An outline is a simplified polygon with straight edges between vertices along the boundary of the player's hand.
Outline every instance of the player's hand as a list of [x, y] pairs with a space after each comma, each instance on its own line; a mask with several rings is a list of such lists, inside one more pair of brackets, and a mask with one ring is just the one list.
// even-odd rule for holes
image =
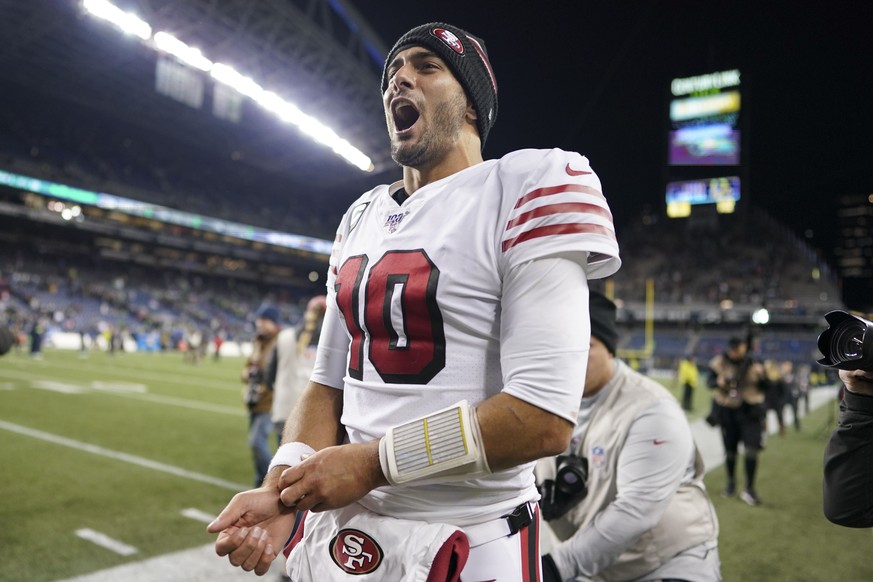
[[265, 574], [288, 538], [293, 528], [296, 512], [282, 503], [279, 498], [279, 490], [273, 485], [262, 487], [237, 494], [213, 522], [206, 529], [211, 533], [220, 533], [215, 545], [216, 553], [220, 556], [227, 556], [231, 564], [246, 571], [253, 571], [259, 576]]
[[374, 488], [388, 484], [383, 474], [379, 460], [378, 441], [373, 441], [365, 444], [348, 444], [322, 449], [295, 466], [287, 469], [282, 473], [279, 485], [282, 503], [290, 507], [317, 512], [346, 506], [361, 498]]
[[850, 392], [873, 396], [873, 372], [862, 370], [855, 370], [849, 371], [840, 369], [839, 374], [840, 378]]

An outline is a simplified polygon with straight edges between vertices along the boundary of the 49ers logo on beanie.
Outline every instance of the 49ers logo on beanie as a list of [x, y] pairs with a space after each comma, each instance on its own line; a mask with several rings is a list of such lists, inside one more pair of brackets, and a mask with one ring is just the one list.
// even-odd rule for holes
[[431, 33], [442, 41], [453, 50], [460, 55], [464, 55], [464, 48], [459, 38], [452, 32], [442, 28], [436, 28], [431, 31]]
[[381, 548], [368, 534], [356, 529], [341, 529], [328, 546], [331, 557], [338, 567], [349, 574], [358, 575], [370, 573], [376, 570], [383, 561], [383, 552]]

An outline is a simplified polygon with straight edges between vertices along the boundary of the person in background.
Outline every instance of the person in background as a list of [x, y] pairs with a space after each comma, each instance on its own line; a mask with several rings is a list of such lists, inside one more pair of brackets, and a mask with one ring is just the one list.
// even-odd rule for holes
[[273, 393], [273, 402], [271, 416], [275, 431], [281, 441], [285, 423], [298, 399], [307, 385], [313, 369], [317, 345], [325, 312], [325, 304], [326, 296], [312, 297], [308, 303], [301, 322], [297, 328], [292, 327], [284, 328], [279, 332], [268, 369], [266, 381]]
[[804, 406], [804, 414], [808, 415], [810, 412], [810, 388], [811, 366], [808, 364], [802, 364], [797, 367], [797, 370], [795, 376], [795, 384], [797, 393], [798, 411], [800, 407], [799, 402], [803, 402]]
[[793, 363], [788, 360], [784, 360], [780, 365], [782, 377], [785, 385], [785, 400], [782, 406], [789, 406], [792, 412], [793, 418], [793, 423], [796, 431], [800, 431], [801, 427], [799, 409], [800, 390], [798, 386], [798, 382]]
[[659, 384], [633, 370], [614, 356], [618, 338], [614, 303], [600, 293], [590, 291], [591, 337], [587, 372], [580, 411], [569, 449], [563, 455], [538, 462], [542, 512], [561, 542], [543, 557], [543, 582], [560, 582], [577, 578], [616, 581], [680, 581], [713, 582], [721, 579], [717, 538], [719, 529], [716, 513], [703, 484], [704, 468], [687, 420], [676, 399]]
[[725, 451], [725, 464], [727, 475], [727, 483], [722, 495], [729, 497], [736, 495], [736, 466], [740, 441], [744, 444], [745, 489], [740, 495], [741, 500], [752, 506], [761, 505], [761, 500], [755, 488], [755, 482], [759, 453], [762, 449], [765, 430], [766, 410], [765, 400], [767, 381], [763, 366], [748, 355], [748, 342], [739, 338], [730, 338], [726, 350], [712, 359], [709, 364], [710, 374], [708, 385], [713, 391], [713, 414], [721, 428], [722, 438]]
[[693, 396], [699, 380], [699, 373], [697, 363], [695, 362], [691, 353], [686, 353], [679, 363], [677, 376], [682, 390], [682, 409], [689, 412], [693, 410]]
[[17, 339], [14, 332], [6, 325], [0, 324], [0, 356], [4, 355], [10, 351], [17, 343]]
[[42, 349], [45, 333], [45, 324], [43, 318], [38, 315], [35, 319], [30, 330], [30, 356], [35, 359], [42, 359]]
[[225, 340], [225, 330], [219, 328], [214, 331], [213, 338], [213, 342], [214, 348], [213, 357], [214, 361], [219, 361], [221, 358], [221, 349], [223, 344]]
[[784, 436], [785, 430], [784, 408], [788, 397], [788, 388], [783, 375], [781, 366], [773, 360], [767, 359], [763, 364], [767, 382], [765, 398], [766, 407], [768, 411], [773, 411], [776, 417], [780, 436]]
[[254, 482], [256, 487], [261, 485], [268, 470], [273, 453], [269, 441], [273, 428], [271, 418], [273, 394], [266, 382], [266, 373], [275, 344], [277, 336], [280, 331], [280, 312], [275, 306], [262, 306], [256, 314], [256, 335], [252, 343], [253, 349], [240, 376], [246, 386], [243, 392], [244, 400], [249, 412], [248, 444], [251, 449], [255, 472]]

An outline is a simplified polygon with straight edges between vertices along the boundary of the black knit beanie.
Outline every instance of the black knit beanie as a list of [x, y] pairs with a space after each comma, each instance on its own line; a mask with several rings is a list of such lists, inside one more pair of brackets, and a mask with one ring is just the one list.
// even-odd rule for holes
[[488, 134], [497, 117], [497, 85], [485, 48], [484, 41], [461, 29], [445, 23], [430, 23], [414, 28], [402, 36], [388, 53], [383, 70], [381, 87], [383, 94], [388, 86], [387, 67], [398, 52], [411, 46], [422, 46], [434, 52], [449, 66], [472, 102], [477, 113], [477, 125], [483, 149]]
[[604, 343], [611, 354], [615, 355], [618, 338], [618, 334], [616, 322], [616, 306], [612, 301], [602, 294], [596, 291], [590, 290], [589, 307], [591, 326], [591, 335]]

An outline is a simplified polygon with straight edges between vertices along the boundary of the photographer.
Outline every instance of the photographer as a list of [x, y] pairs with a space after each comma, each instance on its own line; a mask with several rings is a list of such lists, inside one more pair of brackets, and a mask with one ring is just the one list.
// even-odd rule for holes
[[271, 417], [273, 393], [266, 381], [266, 372], [280, 329], [280, 314], [277, 308], [270, 306], [264, 306], [256, 313], [256, 336], [253, 342], [253, 350], [240, 377], [246, 385], [242, 395], [249, 412], [249, 421], [248, 444], [252, 452], [255, 471], [255, 487], [260, 486], [268, 470], [273, 453], [269, 444], [269, 438], [273, 428]]
[[825, 451], [823, 488], [824, 512], [828, 520], [842, 526], [864, 528], [873, 527], [873, 371], [857, 370], [839, 370], [840, 378], [845, 385], [844, 396], [840, 406], [839, 424], [832, 435]]
[[615, 305], [604, 296], [592, 290], [590, 297], [591, 337], [584, 395], [568, 454], [540, 461], [539, 468], [542, 514], [562, 542], [543, 557], [543, 581], [560, 582], [572, 578], [624, 581], [684, 580], [703, 581], [721, 580], [717, 543], [718, 525], [716, 514], [703, 485], [703, 463], [695, 445], [688, 422], [676, 399], [657, 383], [636, 372], [614, 357], [618, 336], [615, 320]]
[[713, 391], [713, 415], [716, 424], [720, 425], [725, 453], [725, 465], [727, 473], [727, 483], [723, 495], [729, 497], [736, 495], [736, 467], [739, 443], [743, 442], [746, 485], [744, 490], [740, 495], [740, 499], [751, 506], [761, 505], [761, 501], [755, 489], [755, 480], [759, 452], [762, 448], [765, 427], [767, 382], [763, 366], [758, 362], [753, 361], [747, 352], [748, 344], [746, 340], [730, 338], [726, 351], [711, 360], [709, 365], [711, 374], [708, 385]]

